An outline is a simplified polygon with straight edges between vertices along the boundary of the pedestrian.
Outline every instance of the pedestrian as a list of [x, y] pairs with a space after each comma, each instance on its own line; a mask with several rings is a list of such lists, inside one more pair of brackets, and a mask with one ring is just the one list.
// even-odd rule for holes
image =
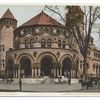
[[20, 77], [19, 82], [19, 86], [21, 92], [22, 90], [22, 81]]
[[71, 78], [68, 78], [68, 85], [71, 85]]

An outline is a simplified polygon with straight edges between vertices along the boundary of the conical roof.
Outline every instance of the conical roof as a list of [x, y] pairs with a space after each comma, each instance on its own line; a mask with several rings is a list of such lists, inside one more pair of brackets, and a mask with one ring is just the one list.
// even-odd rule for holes
[[56, 26], [62, 27], [63, 25], [58, 22], [54, 19], [42, 11], [41, 13], [40, 13], [36, 16], [31, 19], [19, 27], [25, 26], [36, 25], [43, 25]]
[[8, 18], [16, 20], [12, 13], [11, 12], [9, 8], [7, 10], [2, 17], [3, 18]]

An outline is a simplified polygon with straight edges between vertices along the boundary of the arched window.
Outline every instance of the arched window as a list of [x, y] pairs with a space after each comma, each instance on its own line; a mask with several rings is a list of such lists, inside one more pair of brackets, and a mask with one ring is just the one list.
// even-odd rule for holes
[[47, 47], [50, 48], [51, 48], [51, 39], [47, 39]]
[[30, 48], [33, 48], [33, 39], [30, 39]]
[[25, 48], [28, 48], [27, 38], [25, 41]]
[[58, 40], [58, 47], [61, 48], [61, 40]]
[[64, 50], [65, 46], [65, 41], [63, 41], [62, 47]]
[[95, 71], [95, 65], [93, 65], [93, 71]]
[[45, 39], [41, 39], [41, 47], [45, 48], [46, 46], [46, 40]]
[[4, 53], [5, 49], [4, 44], [2, 44], [2, 50]]

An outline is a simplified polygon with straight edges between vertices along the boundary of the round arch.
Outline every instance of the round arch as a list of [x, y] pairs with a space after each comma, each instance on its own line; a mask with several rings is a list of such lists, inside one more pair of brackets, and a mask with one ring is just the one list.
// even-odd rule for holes
[[6, 71], [7, 77], [11, 77], [10, 78], [14, 77], [14, 63], [15, 65], [14, 60], [12, 57], [8, 57], [6, 63]]
[[6, 69], [9, 69], [11, 65], [13, 69], [15, 63], [13, 58], [10, 56], [11, 57], [7, 57], [6, 65]]
[[72, 64], [72, 68], [73, 68], [75, 64], [74, 61], [73, 57], [70, 55], [67, 54], [61, 57], [59, 62], [62, 68], [62, 63], [65, 58], [69, 58]]
[[16, 63], [19, 64], [21, 71], [21, 76], [23, 77], [24, 76], [26, 78], [32, 77], [32, 71], [33, 63], [34, 61], [32, 56], [28, 54], [24, 53], [24, 54], [19, 55], [17, 59]]
[[[36, 63], [40, 63], [42, 58], [45, 56], [51, 56], [53, 60], [55, 63], [56, 65], [58, 62], [57, 58], [53, 53], [47, 52], [45, 52], [41, 54], [37, 57]], [[40, 66], [39, 65], [39, 67], [40, 67]]]
[[21, 56], [20, 63], [21, 74], [22, 78], [23, 76], [27, 78], [27, 77], [31, 77], [32, 75], [32, 71], [31, 64], [32, 66], [31, 61], [27, 56], [23, 56], [22, 58]]
[[39, 66], [41, 70], [41, 75], [47, 76], [51, 76], [53, 74], [52, 71], [56, 66], [58, 62], [56, 57], [54, 57], [56, 56], [51, 53], [44, 53], [42, 54], [41, 54], [38, 56], [37, 63], [39, 63]]
[[66, 76], [71, 77], [71, 70], [74, 69], [75, 63], [74, 65], [74, 61], [72, 57], [73, 56], [67, 55], [65, 55], [61, 57], [60, 62], [60, 66], [62, 69], [62, 75], [68, 75]]
[[50, 35], [46, 33], [44, 34], [43, 35], [39, 37], [39, 41], [41, 41], [42, 38], [47, 39], [45, 40], [49, 39], [53, 40], [52, 36], [50, 36]]
[[20, 54], [17, 58], [16, 63], [19, 64], [20, 63], [20, 59], [24, 56], [28, 57], [31, 61], [32, 65], [34, 63], [34, 59], [33, 58], [30, 54], [24, 53], [22, 54]]

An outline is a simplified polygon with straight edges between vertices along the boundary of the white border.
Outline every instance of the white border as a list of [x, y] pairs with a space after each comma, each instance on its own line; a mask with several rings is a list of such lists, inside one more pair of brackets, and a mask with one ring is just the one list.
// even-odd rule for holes
[[9, 5], [10, 4], [15, 4], [13, 5], [18, 4], [27, 4], [25, 5], [29, 4], [31, 5], [34, 4], [57, 4], [58, 6], [58, 4], [62, 5], [60, 4], [65, 5], [63, 4], [70, 5], [100, 5], [100, 0], [0, 0], [0, 4], [5, 4]]
[[[0, 5], [43, 5], [47, 4], [52, 5], [99, 5], [100, 7], [100, 0], [2, 0], [2, 1], [0, 0]], [[51, 98], [47, 97], [49, 98], [39, 97], [41, 98], [37, 97], [39, 98], [30, 98], [32, 100], [34, 99], [37, 100], [46, 100], [44, 99], [48, 100], [52, 100], [50, 99], [55, 100], [55, 99], [59, 100], [63, 99], [64, 100], [68, 99], [68, 100], [72, 99], [71, 100], [75, 99], [74, 100], [86, 99], [85, 100], [89, 99], [94, 100], [95, 98], [91, 97], [92, 98], [74, 98], [76, 97], [72, 98], [68, 98], [70, 97], [64, 98], [66, 97], [61, 98], [57, 97], [55, 98]], [[87, 95], [92, 96], [100, 96], [100, 95], [98, 92], [97, 94], [93, 93], [90, 94], [86, 93], [84, 94], [83, 92], [83, 95], [80, 94], [82, 93], [78, 94], [76, 93], [76, 95], [75, 94], [75, 93], [71, 93], [70, 94], [69, 96], [80, 96], [80, 95], [83, 96], [89, 96]], [[20, 100], [25, 99], [23, 100], [27, 99], [25, 100], [30, 99], [28, 98], [24, 97], [26, 98], [20, 98], [22, 97], [18, 98], [14, 97], [13, 98], [9, 97], [5, 97], [5, 98], [0, 97], [1, 100]], [[20, 94], [14, 93], [15, 95], [10, 94], [12, 93], [8, 93], [8, 95], [7, 94], [7, 93], [0, 93], [2, 96], [6, 96], [4, 95], [8, 96], [9, 96], [9, 94], [13, 96], [17, 95], [15, 96], [20, 96]], [[60, 95], [65, 96], [65, 94], [67, 94], [68, 96], [69, 92], [68, 94], [67, 93], [64, 94], [59, 95], [61, 94], [55, 94], [55, 96], [62, 96]], [[38, 95], [42, 96], [45, 96], [46, 94], [48, 97], [48, 93], [47, 95], [45, 92], [45, 95], [42, 94], [43, 95], [41, 95], [37, 93], [37, 94], [34, 95], [36, 96], [40, 96]], [[28, 94], [26, 93], [21, 93], [21, 95], [28, 96]], [[29, 93], [29, 96], [31, 96], [31, 93]], [[96, 100], [98, 99], [100, 98], [96, 98], [96, 99]], [[49, 96], [51, 95], [49, 93], [49, 95]]]

